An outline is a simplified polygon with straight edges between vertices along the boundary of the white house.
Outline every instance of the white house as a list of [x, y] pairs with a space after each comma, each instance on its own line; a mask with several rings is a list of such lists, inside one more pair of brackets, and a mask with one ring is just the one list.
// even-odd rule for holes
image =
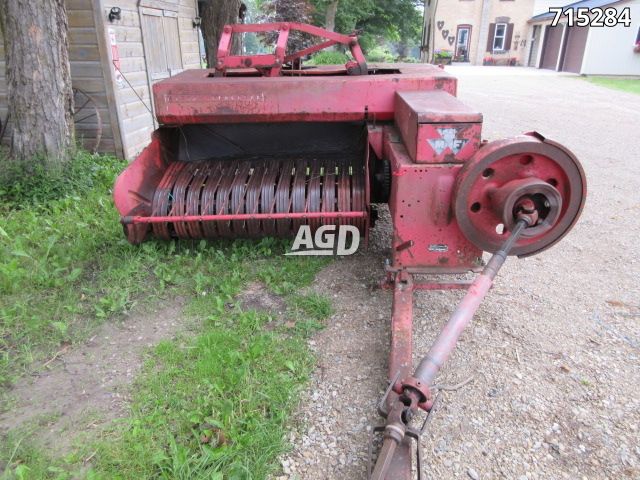
[[626, 26], [620, 23], [614, 26], [567, 26], [567, 16], [563, 15], [558, 25], [554, 27], [550, 26], [555, 15], [548, 12], [549, 2], [545, 2], [545, 11], [530, 19], [530, 48], [528, 66], [591, 75], [615, 75], [640, 76], [640, 48], [636, 48], [640, 42], [640, 0], [623, 0], [619, 1], [603, 0], [584, 0], [567, 5], [555, 3], [555, 6], [561, 6], [565, 9], [570, 8], [577, 12], [577, 8], [585, 8], [589, 10], [613, 8], [620, 14], [624, 9], [628, 9], [632, 25]]

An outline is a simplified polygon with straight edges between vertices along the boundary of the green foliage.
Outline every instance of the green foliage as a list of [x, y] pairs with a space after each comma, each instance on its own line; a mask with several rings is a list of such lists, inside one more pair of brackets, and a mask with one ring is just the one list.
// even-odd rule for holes
[[[4, 189], [0, 232], [0, 388], [8, 385], [22, 374], [36, 369], [62, 346], [89, 337], [100, 323], [113, 319], [139, 305], [148, 305], [176, 295], [189, 299], [185, 312], [200, 326], [195, 334], [155, 346], [133, 390], [130, 416], [100, 433], [93, 429], [65, 458], [51, 458], [33, 442], [42, 426], [28, 426], [0, 438], [0, 479], [116, 479], [120, 478], [203, 479], [265, 478], [276, 470], [276, 457], [288, 448], [284, 439], [288, 418], [314, 361], [304, 341], [332, 311], [326, 298], [298, 293], [329, 260], [322, 258], [283, 258], [288, 243], [280, 240], [241, 241], [148, 242], [138, 247], [126, 243], [111, 198], [111, 184], [126, 163], [112, 158], [80, 154], [66, 172], [66, 184], [55, 176], [26, 179], [20, 188]], [[247, 282], [258, 279], [275, 293], [282, 294], [289, 305], [286, 325], [276, 322], [269, 314], [242, 310], [234, 299]]]
[[[422, 26], [422, 13], [417, 7], [422, 6], [424, 2], [417, 0], [339, 0], [336, 18], [336, 31], [347, 33], [357, 30], [363, 31], [359, 35], [361, 44], [366, 52], [383, 44], [385, 40], [396, 42], [403, 47], [410, 47], [419, 43]], [[324, 25], [326, 9], [332, 0], [311, 0], [316, 10], [314, 17], [314, 23]]]
[[312, 57], [308, 64], [315, 65], [343, 65], [350, 59], [347, 55], [341, 52], [337, 51], [324, 50], [319, 52]]
[[394, 57], [388, 49], [381, 47], [376, 47], [369, 51], [366, 56], [367, 60], [371, 62], [382, 63], [386, 63], [393, 62]]
[[115, 174], [122, 169], [123, 162], [113, 157], [96, 155], [83, 151], [78, 151], [71, 160], [60, 165], [48, 164], [38, 159], [33, 159], [26, 172], [21, 165], [8, 161], [0, 151], [0, 164], [4, 165], [0, 173], [0, 208], [4, 209], [30, 205], [42, 204], [65, 197], [79, 196], [95, 188], [110, 188]]
[[454, 57], [453, 56], [453, 52], [450, 50], [441, 49], [434, 51], [435, 58], [440, 58], [445, 59]]

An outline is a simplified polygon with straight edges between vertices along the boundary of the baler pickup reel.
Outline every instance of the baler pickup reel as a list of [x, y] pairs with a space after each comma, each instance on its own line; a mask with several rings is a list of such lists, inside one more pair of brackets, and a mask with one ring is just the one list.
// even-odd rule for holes
[[[435, 399], [432, 384], [479, 306], [508, 255], [523, 256], [536, 254], [558, 242], [575, 224], [585, 203], [586, 180], [578, 160], [565, 148], [535, 132], [489, 143], [481, 139], [482, 115], [456, 99], [457, 80], [439, 67], [421, 64], [366, 65], [355, 36], [344, 36], [302, 24], [226, 26], [219, 50], [220, 63], [212, 70], [190, 70], [154, 85], [154, 103], [160, 128], [153, 134], [151, 143], [117, 179], [113, 194], [127, 238], [136, 245], [152, 235], [162, 239], [205, 239], [295, 235], [304, 224], [314, 231], [324, 225], [354, 225], [365, 239], [375, 219], [376, 204], [388, 203], [393, 227], [385, 286], [393, 291], [389, 385], [379, 409], [386, 423], [375, 431], [383, 434], [383, 443], [371, 479], [409, 480], [412, 475], [411, 438], [417, 443], [419, 477], [424, 473], [419, 438], [433, 416]], [[417, 290], [468, 289], [426, 356], [414, 371], [412, 352], [413, 293]], [[275, 55], [236, 56], [229, 53], [234, 33], [279, 31]], [[296, 60], [335, 43], [349, 46], [355, 62], [344, 66], [305, 68]], [[325, 42], [300, 52], [286, 54], [287, 33], [293, 29], [324, 37]], [[479, 272], [473, 283], [458, 280], [442, 281], [442, 276]], [[429, 413], [421, 428], [411, 426], [421, 410]], [[422, 281], [422, 277], [438, 275], [438, 281]], [[494, 254], [485, 265], [483, 251]]]

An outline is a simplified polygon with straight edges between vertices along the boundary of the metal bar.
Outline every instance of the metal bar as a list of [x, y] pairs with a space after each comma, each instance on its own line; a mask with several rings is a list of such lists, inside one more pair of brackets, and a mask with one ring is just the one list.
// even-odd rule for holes
[[[384, 439], [383, 447], [388, 443], [396, 445], [389, 464], [383, 472], [385, 472], [381, 479], [388, 480], [409, 480], [413, 477], [412, 472], [412, 440], [407, 435], [399, 444], [388, 438]], [[377, 478], [373, 474], [372, 479]]]
[[493, 283], [495, 277], [505, 261], [509, 252], [528, 224], [526, 220], [519, 220], [508, 240], [504, 243], [500, 250], [492, 256], [480, 275], [478, 275], [469, 288], [467, 293], [461, 301], [445, 326], [426, 355], [421, 361], [414, 374], [415, 378], [427, 385], [432, 384], [439, 370], [453, 351], [462, 332], [467, 327]]
[[432, 283], [415, 283], [413, 287], [414, 290], [425, 290], [429, 291], [436, 290], [446, 290], [467, 289], [471, 284], [471, 282], [454, 282], [442, 283], [434, 282]]
[[227, 68], [250, 68], [272, 66], [276, 64], [277, 58], [276, 54], [258, 54], [254, 55], [229, 55], [224, 58], [224, 66]]
[[[391, 466], [391, 462], [396, 459], [396, 450], [399, 445], [393, 440], [389, 438], [385, 439], [378, 458], [382, 460], [377, 462], [370, 480], [383, 480], [388, 477], [391, 480], [398, 477], [392, 477], [387, 475]], [[410, 469], [410, 462], [411, 458], [409, 458], [409, 471]]]
[[401, 272], [396, 276], [394, 287], [391, 327], [391, 345], [389, 361], [389, 381], [397, 378], [400, 383], [409, 376], [412, 365], [412, 331], [413, 309], [413, 279], [411, 275], [405, 272]]
[[[412, 274], [401, 272], [396, 275], [394, 286], [391, 327], [391, 345], [389, 359], [389, 381], [396, 379], [399, 384], [410, 375], [413, 364], [412, 352], [413, 312], [413, 295], [414, 287]], [[387, 453], [390, 463], [393, 456], [393, 462], [383, 467], [378, 473], [380, 479], [399, 480], [409, 480], [411, 476], [411, 439], [405, 438], [400, 444], [385, 438], [383, 449], [391, 449]], [[388, 410], [397, 400], [397, 394], [393, 393], [388, 398]], [[375, 471], [372, 479], [377, 478]]]
[[332, 46], [339, 42], [333, 40], [328, 40], [324, 42], [307, 48], [289, 55], [285, 57], [285, 63], [287, 63], [298, 58], [311, 54], [324, 49]]
[[242, 33], [255, 32], [253, 33], [276, 31], [282, 30], [285, 26], [290, 29], [305, 32], [310, 34], [328, 39], [330, 39], [342, 44], [348, 44], [354, 37], [326, 30], [320, 27], [292, 22], [282, 22], [278, 23], [254, 24], [237, 24], [227, 25], [233, 33]]
[[286, 49], [290, 31], [288, 27], [285, 24], [279, 32], [279, 35], [276, 44], [275, 54], [276, 58], [276, 64], [278, 65], [270, 70], [269, 76], [274, 77], [279, 75], [283, 64], [286, 52]]
[[[435, 282], [413, 283], [413, 291], [420, 290], [426, 291], [443, 290], [467, 289], [472, 282], [462, 281], [460, 282]], [[386, 281], [379, 286], [384, 289], [390, 289], [394, 288], [394, 284]]]
[[220, 221], [245, 220], [311, 219], [342, 218], [363, 218], [367, 216], [367, 212], [358, 212], [353, 211], [349, 212], [307, 212], [256, 214], [235, 214], [213, 215], [157, 216], [150, 217], [138, 216], [127, 216], [121, 217], [122, 224], [149, 224], [158, 223]]

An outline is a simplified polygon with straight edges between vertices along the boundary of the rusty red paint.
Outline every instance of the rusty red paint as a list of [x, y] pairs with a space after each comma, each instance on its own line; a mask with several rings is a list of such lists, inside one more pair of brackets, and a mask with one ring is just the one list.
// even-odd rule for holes
[[482, 115], [467, 106], [451, 94], [441, 90], [421, 91], [398, 92], [396, 96], [396, 110], [395, 123], [410, 157], [415, 163], [460, 163], [469, 159], [479, 148], [481, 137]]
[[174, 125], [209, 123], [322, 121], [361, 121], [367, 118], [383, 121], [393, 120], [395, 110], [395, 92], [405, 90], [433, 90], [437, 84], [445, 91], [454, 95], [456, 87], [455, 78], [430, 65], [389, 65], [390, 70], [400, 72], [378, 75], [277, 77], [266, 79], [258, 77], [215, 77], [211, 70], [189, 70], [154, 85], [154, 100], [157, 118], [161, 124]]
[[393, 133], [391, 132], [385, 138], [385, 148], [389, 155], [394, 176], [389, 203], [394, 229], [392, 267], [396, 269], [419, 268], [429, 268], [443, 272], [456, 272], [472, 270], [477, 267], [482, 252], [463, 235], [453, 215], [452, 194], [455, 181], [461, 168], [461, 164], [441, 164], [431, 165], [414, 163], [403, 144], [393, 141]]

